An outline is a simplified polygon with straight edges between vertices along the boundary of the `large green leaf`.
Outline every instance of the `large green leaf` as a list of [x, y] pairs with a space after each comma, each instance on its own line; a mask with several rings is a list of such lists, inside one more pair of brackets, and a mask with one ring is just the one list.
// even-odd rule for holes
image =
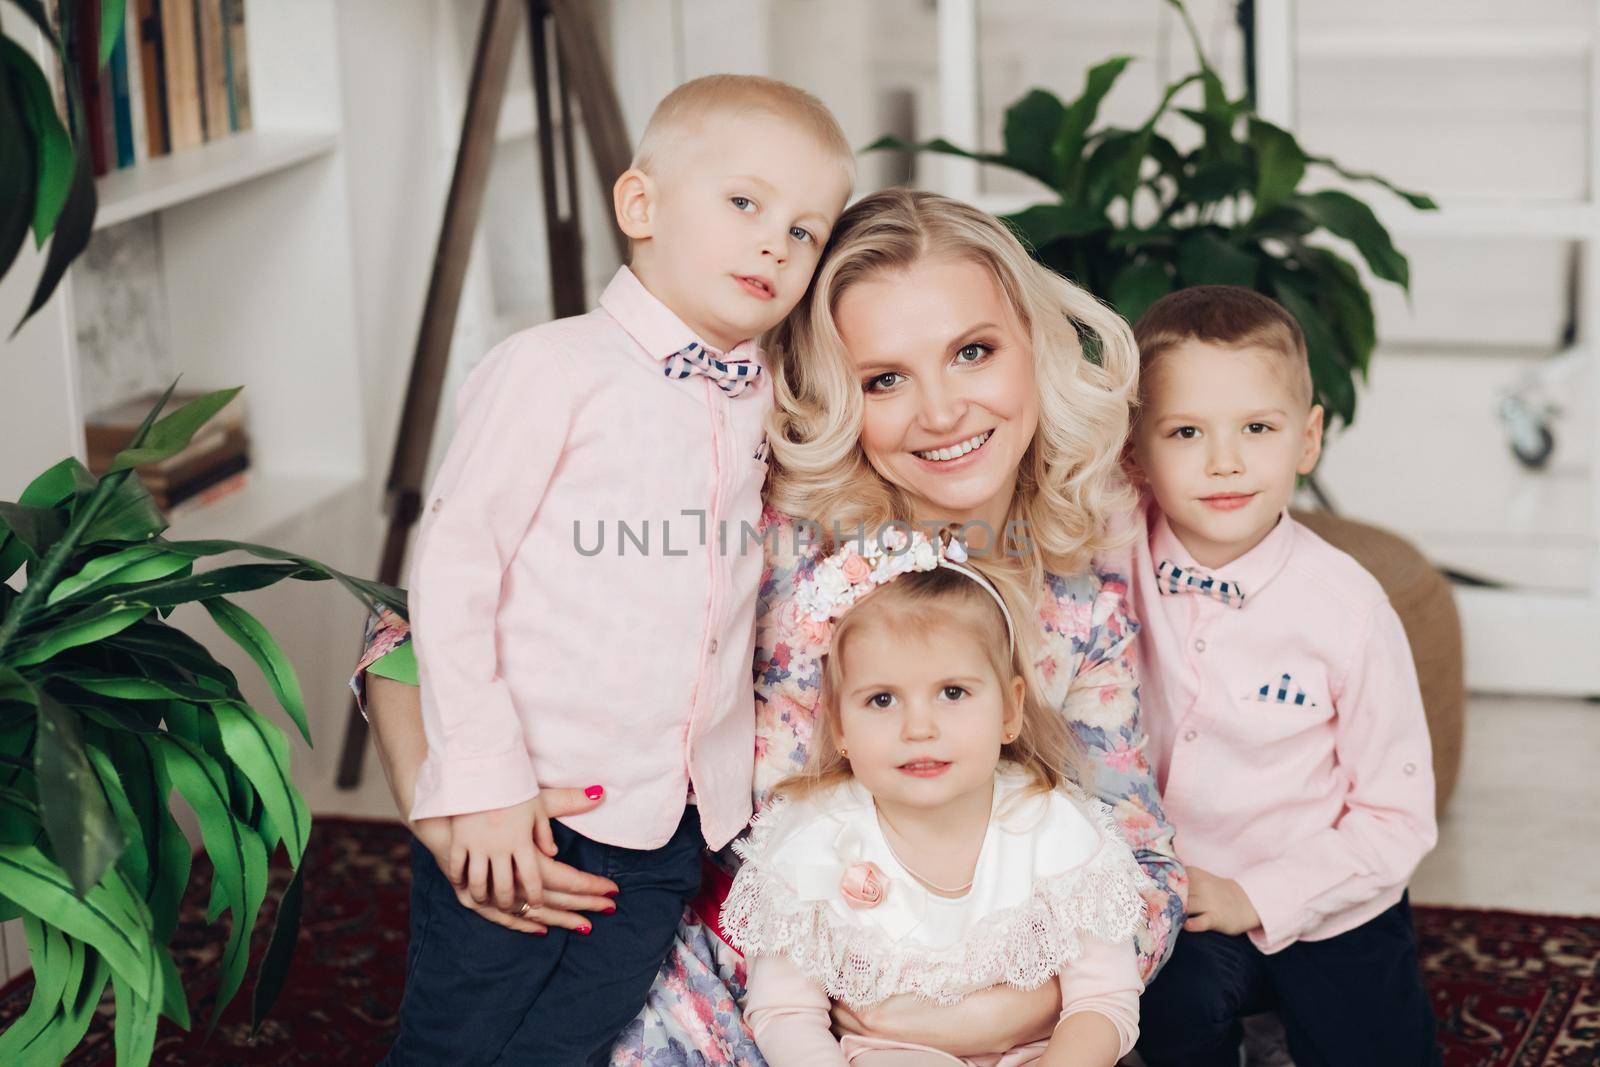
[[159, 506], [140, 480], [134, 476], [109, 474], [107, 478], [117, 478], [118, 482], [83, 534], [82, 542], [90, 544], [103, 541], [120, 542], [144, 542], [160, 533], [168, 526]]
[[213, 712], [226, 753], [250, 781], [277, 831], [281, 833], [292, 863], [298, 864], [303, 856], [311, 826], [309, 807], [292, 782], [288, 743], [281, 731], [243, 704], [222, 704], [214, 707]]
[[86, 958], [81, 942], [76, 942], [31, 915], [25, 915], [23, 924], [35, 981], [34, 989], [25, 1013], [0, 1035], [0, 1063], [14, 1064], [59, 1063], [64, 1057], [64, 1050], [56, 1050], [52, 1025], [64, 1012], [63, 1001], [70, 1003], [81, 986]]
[[[86, 248], [91, 235], [97, 206], [97, 198], [89, 153], [77, 152], [66, 199], [59, 213], [43, 268], [28, 308], [12, 334], [47, 303], [71, 263]], [[75, 101], [77, 90], [68, 78], [68, 97]], [[75, 110], [82, 106], [74, 103]]]
[[1145, 261], [1132, 264], [1124, 270], [1111, 282], [1110, 299], [1119, 314], [1129, 321], [1136, 321], [1151, 304], [1171, 291], [1173, 282], [1164, 265], [1155, 261]]
[[253, 999], [253, 1032], [259, 1032], [260, 1026], [271, 1010], [285, 982], [297, 943], [303, 905], [303, 882], [305, 870], [303, 865], [297, 868], [280, 902], [271, 938], [258, 970]]
[[1413, 207], [1422, 210], [1437, 210], [1437, 204], [1432, 198], [1424, 194], [1408, 191], [1373, 173], [1355, 171], [1345, 168], [1330, 157], [1313, 155], [1306, 158], [1309, 163], [1327, 167], [1349, 180], [1358, 181], [1377, 184], [1403, 199]]
[[209, 1029], [214, 1029], [225, 1007], [237, 991], [247, 966], [250, 936], [265, 895], [267, 879], [267, 858], [264, 843], [237, 820], [229, 807], [228, 787], [224, 773], [209, 756], [192, 744], [174, 737], [152, 742], [172, 781], [199, 818], [203, 842], [214, 867], [214, 877], [222, 880], [233, 922], [222, 960], [217, 996]]
[[27, 102], [15, 89], [6, 53], [0, 52], [0, 277], [8, 272], [15, 261], [34, 217], [37, 176], [37, 152], [29, 128]]
[[34, 845], [4, 845], [0, 847], [0, 892], [45, 922], [73, 938], [90, 943], [121, 977], [146, 996], [152, 987], [155, 946], [151, 938], [150, 915], [142, 900], [133, 894], [127, 879], [114, 870], [80, 899], [66, 873]]
[[1319, 304], [1328, 311], [1330, 322], [1351, 355], [1350, 366], [1365, 375], [1376, 340], [1376, 323], [1371, 299], [1355, 267], [1330, 250], [1302, 245], [1296, 249], [1295, 256], [1314, 280], [1313, 287], [1319, 296]]
[[135, 585], [168, 577], [181, 571], [187, 574], [192, 565], [191, 559], [145, 543], [90, 560], [76, 575], [61, 580], [49, 594], [45, 603], [52, 606], [66, 599], [121, 585]]
[[141, 997], [119, 978], [112, 978], [116, 1006], [114, 1044], [117, 1067], [142, 1067], [150, 1062], [158, 1027], [162, 992], [159, 988], [153, 997]]
[[88, 893], [120, 855], [126, 843], [83, 746], [76, 715], [45, 692], [38, 692], [39, 733], [35, 754], [35, 774], [38, 782], [41, 819], [58, 863], [66, 871], [80, 895]]
[[1409, 291], [1409, 270], [1406, 258], [1395, 249], [1388, 233], [1368, 206], [1350, 195], [1339, 191], [1328, 190], [1293, 198], [1313, 219], [1332, 233], [1353, 243], [1374, 274], [1379, 278], [1396, 283]]
[[119, 607], [103, 604], [98, 604], [85, 611], [69, 617], [24, 644], [10, 661], [13, 666], [29, 666], [48, 660], [62, 651], [101, 640], [130, 626], [149, 613], [150, 609], [143, 607]]
[[74, 458], [67, 458], [55, 464], [33, 479], [18, 498], [19, 503], [36, 507], [55, 507], [64, 505], [75, 498], [91, 491], [96, 486], [96, 479], [81, 462]]
[[17, 503], [0, 502], [0, 523], [36, 556], [43, 557], [65, 531], [66, 527], [61, 519], [60, 512], [55, 508], [33, 507]]
[[112, 473], [169, 458], [188, 446], [195, 432], [233, 399], [242, 390], [235, 388], [218, 391], [198, 397], [155, 422], [141, 444], [118, 453], [108, 471]]
[[1208, 284], [1240, 286], [1254, 288], [1259, 271], [1260, 262], [1256, 256], [1235, 246], [1208, 230], [1198, 230], [1188, 234], [1179, 242], [1177, 263], [1179, 284], [1183, 286]]
[[1071, 201], [1082, 195], [1082, 179], [1085, 167], [1084, 152], [1088, 139], [1088, 131], [1097, 116], [1101, 103], [1125, 68], [1132, 60], [1132, 56], [1119, 56], [1098, 64], [1087, 73], [1083, 93], [1068, 106], [1052, 147], [1052, 155], [1055, 162], [1056, 184], [1061, 191], [1064, 200]]
[[1260, 216], [1288, 198], [1292, 194], [1305, 173], [1307, 158], [1293, 135], [1277, 126], [1253, 116], [1248, 121], [1248, 140], [1255, 153], [1257, 169], [1253, 216]]
[[1106, 134], [1091, 154], [1085, 169], [1085, 196], [1091, 206], [1103, 209], [1117, 199], [1131, 199], [1139, 185], [1142, 164], [1148, 156], [1152, 133], [1148, 128], [1136, 131], [1114, 130]]
[[1029, 248], [1038, 249], [1064, 238], [1080, 236], [1106, 227], [1108, 223], [1103, 213], [1080, 203], [1047, 203], [1032, 206], [1002, 219]]
[[70, 187], [74, 162], [73, 146], [57, 112], [53, 94], [45, 76], [29, 54], [10, 38], [0, 35], [0, 68], [10, 68], [14, 86], [21, 90], [25, 116], [36, 147], [36, 185], [32, 226], [36, 241], [41, 247], [55, 227]]
[[1006, 110], [1003, 128], [1003, 142], [1005, 153], [1013, 167], [1048, 185], [1053, 185], [1058, 175], [1052, 147], [1067, 117], [1067, 110], [1055, 95], [1043, 89], [1033, 89]]
[[[394, 611], [403, 618], [408, 617], [405, 591], [384, 584], [351, 576], [310, 558], [286, 551], [249, 543], [219, 540], [195, 541], [172, 541], [163, 539], [160, 543], [163, 548], [197, 558], [240, 551], [265, 559], [293, 562], [334, 580], [374, 611], [384, 608]], [[310, 577], [301, 580], [316, 580]]]
[[248, 612], [223, 598], [218, 597], [201, 602], [222, 631], [248, 653], [261, 670], [279, 703], [297, 727], [309, 747], [312, 743], [303, 695], [297, 676], [290, 662], [268, 630]]
[[1297, 320], [1305, 337], [1314, 386], [1319, 397], [1328, 408], [1330, 416], [1339, 418], [1348, 423], [1353, 419], [1356, 403], [1354, 384], [1341, 356], [1340, 345], [1319, 309], [1289, 281], [1280, 275], [1274, 283], [1274, 295]]

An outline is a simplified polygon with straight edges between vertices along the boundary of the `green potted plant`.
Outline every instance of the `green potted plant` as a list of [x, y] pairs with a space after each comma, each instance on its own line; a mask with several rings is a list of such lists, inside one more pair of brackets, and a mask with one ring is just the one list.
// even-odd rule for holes
[[[114, 991], [117, 1063], [147, 1063], [161, 1014], [188, 1027], [187, 1000], [168, 948], [190, 872], [190, 846], [168, 809], [174, 788], [197, 814], [205, 850], [214, 868], [211, 918], [232, 913], [212, 1025], [241, 985], [266, 888], [269, 857], [281, 846], [295, 871], [258, 973], [254, 1007], [258, 1025], [280, 987], [298, 931], [301, 860], [311, 825], [308, 807], [291, 779], [287, 737], [244, 698], [233, 673], [166, 618], [180, 604], [199, 604], [258, 664], [282, 709], [310, 743], [305, 707], [294, 671], [267, 629], [230, 597], [286, 580], [337, 580], [371, 610], [404, 610], [403, 594], [287, 552], [236, 542], [167, 540], [160, 511], [131, 468], [175, 455], [238, 390], [210, 393], [157, 420], [171, 389], [99, 480], [72, 458], [45, 470], [13, 503], [0, 503], [0, 919], [22, 918], [36, 978], [28, 1011], [0, 1036], [0, 1063], [57, 1063], [80, 1041], [108, 982]], [[194, 573], [197, 562], [237, 551], [260, 560]], [[9, 583], [21, 568], [27, 577], [20, 590]]]
[[[1005, 218], [1042, 262], [1087, 287], [1133, 322], [1152, 302], [1174, 289], [1197, 284], [1235, 284], [1254, 288], [1279, 301], [1298, 318], [1306, 335], [1317, 398], [1332, 420], [1348, 423], [1355, 413], [1357, 377], [1364, 377], [1376, 340], [1371, 299], [1352, 262], [1317, 238], [1330, 236], [1350, 242], [1375, 276], [1409, 291], [1409, 265], [1369, 206], [1342, 190], [1303, 191], [1301, 182], [1316, 167], [1354, 181], [1378, 184], [1420, 209], [1434, 209], [1433, 200], [1307, 152], [1291, 133], [1255, 115], [1248, 98], [1229, 100], [1181, 0], [1165, 0], [1179, 13], [1193, 42], [1199, 69], [1168, 86], [1153, 114], [1135, 129], [1096, 124], [1100, 105], [1132, 59], [1118, 56], [1090, 69], [1081, 96], [1065, 103], [1043, 89], [1034, 89], [1006, 110], [1002, 152], [980, 153], [939, 140], [914, 145], [886, 136], [868, 147], [952, 154], [1002, 167], [1036, 180], [1049, 198]], [[1169, 114], [1194, 127], [1199, 141], [1184, 152], [1162, 130]], [[1173, 107], [1177, 95], [1197, 83], [1201, 88], [1201, 108]]]

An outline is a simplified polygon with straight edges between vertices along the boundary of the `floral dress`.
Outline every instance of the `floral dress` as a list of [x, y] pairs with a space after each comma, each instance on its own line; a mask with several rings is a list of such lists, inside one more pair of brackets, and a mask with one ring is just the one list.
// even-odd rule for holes
[[[1136, 624], [1126, 612], [1126, 576], [1090, 573], [1068, 578], [1051, 575], [1037, 615], [1042, 635], [1037, 666], [1045, 704], [1060, 711], [1080, 742], [1092, 771], [1084, 789], [1108, 806], [1151, 884], [1145, 890], [1145, 923], [1136, 938], [1141, 976], [1147, 981], [1166, 959], [1183, 916], [1186, 876], [1174, 852], [1172, 827], [1166, 822], [1145, 750], [1134, 667]], [[701, 896], [686, 911], [672, 948], [639, 1016], [620, 1033], [612, 1055], [612, 1067], [759, 1067], [765, 1062], [740, 1014], [747, 980], [744, 960], [723, 938], [716, 918], [739, 862], [731, 846], [708, 858]], [[757, 609], [754, 678], [756, 701], [754, 804], [759, 813], [776, 783], [803, 768], [819, 699], [821, 655], [826, 651], [827, 628], [810, 620], [797, 601], [798, 588], [826, 553], [826, 545], [807, 545], [795, 521], [768, 509], [761, 520], [767, 557]], [[404, 621], [386, 615], [370, 635], [354, 684], [359, 689], [361, 672], [405, 639]]]

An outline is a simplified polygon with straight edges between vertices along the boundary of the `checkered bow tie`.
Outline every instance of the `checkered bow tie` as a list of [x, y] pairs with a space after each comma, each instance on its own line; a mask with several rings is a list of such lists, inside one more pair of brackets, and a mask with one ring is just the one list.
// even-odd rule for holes
[[1237, 583], [1195, 570], [1182, 567], [1170, 560], [1162, 560], [1157, 567], [1158, 587], [1161, 594], [1194, 593], [1209, 597], [1231, 607], [1242, 608], [1246, 595]]
[[669, 379], [680, 380], [698, 374], [708, 378], [730, 397], [736, 397], [759, 381], [762, 369], [760, 365], [750, 360], [725, 360], [717, 357], [697, 342], [692, 342], [683, 349], [666, 358], [664, 373]]

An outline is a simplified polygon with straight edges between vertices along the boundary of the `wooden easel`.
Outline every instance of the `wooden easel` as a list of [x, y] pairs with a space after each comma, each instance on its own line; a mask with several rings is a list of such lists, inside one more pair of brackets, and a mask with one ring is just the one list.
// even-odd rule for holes
[[[420, 514], [424, 478], [466, 272], [495, 148], [498, 119], [520, 21], [527, 17], [553, 309], [556, 318], [586, 311], [571, 104], [577, 99], [603, 197], [609, 199], [611, 184], [630, 164], [631, 152], [616, 92], [603, 57], [587, 0], [487, 0], [480, 25], [464, 120], [387, 483], [388, 525], [377, 576], [379, 581], [397, 585], [411, 528]], [[368, 733], [367, 722], [351, 701], [336, 784], [350, 790], [360, 783]], [[560, 117], [557, 123], [552, 108], [552, 70]], [[626, 240], [614, 231], [619, 254], [626, 257]]]

